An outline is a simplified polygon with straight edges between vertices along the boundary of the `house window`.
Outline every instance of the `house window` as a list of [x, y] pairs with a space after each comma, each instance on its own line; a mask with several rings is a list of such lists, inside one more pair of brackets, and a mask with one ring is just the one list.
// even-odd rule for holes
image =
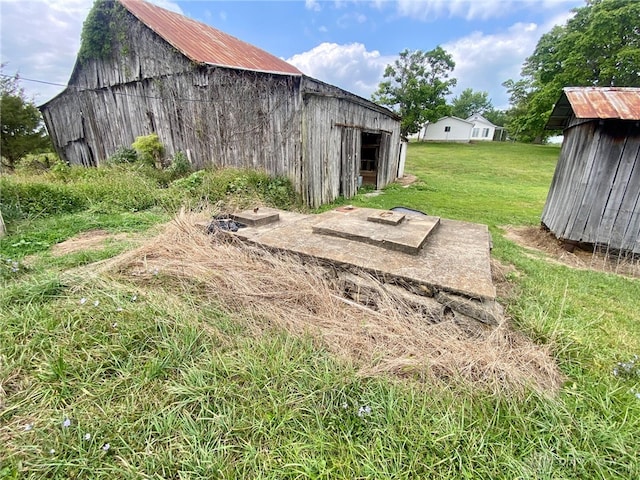
[[481, 135], [485, 138], [487, 138], [489, 135], [489, 130], [491, 129], [487, 128], [484, 128], [483, 131], [483, 135]]
[[472, 133], [472, 137], [476, 138], [477, 137], [479, 136], [479, 128], [473, 128]]
[[445, 126], [444, 129], [445, 132], [449, 132], [451, 131], [451, 127], [449, 126]]

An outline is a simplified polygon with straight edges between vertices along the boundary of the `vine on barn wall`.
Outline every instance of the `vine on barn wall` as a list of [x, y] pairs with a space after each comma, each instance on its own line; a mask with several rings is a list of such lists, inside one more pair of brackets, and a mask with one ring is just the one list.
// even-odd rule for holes
[[107, 59], [113, 54], [114, 46], [119, 45], [121, 55], [126, 56], [129, 52], [129, 46], [126, 41], [126, 29], [124, 21], [127, 13], [126, 9], [118, 3], [113, 1], [106, 1], [96, 0], [83, 25], [81, 36], [81, 45], [78, 57], [79, 61], [83, 63], [91, 59]]

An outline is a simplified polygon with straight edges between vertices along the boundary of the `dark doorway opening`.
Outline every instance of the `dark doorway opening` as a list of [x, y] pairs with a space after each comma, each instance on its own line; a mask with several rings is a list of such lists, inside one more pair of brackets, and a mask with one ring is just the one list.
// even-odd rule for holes
[[381, 139], [382, 135], [378, 133], [362, 132], [361, 141], [360, 170], [363, 185], [372, 185], [377, 188], [377, 179], [379, 159]]

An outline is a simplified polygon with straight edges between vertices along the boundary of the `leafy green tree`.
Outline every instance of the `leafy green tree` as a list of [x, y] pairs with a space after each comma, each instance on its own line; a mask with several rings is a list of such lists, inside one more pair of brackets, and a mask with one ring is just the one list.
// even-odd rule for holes
[[640, 2], [631, 0], [587, 0], [585, 7], [574, 9], [575, 15], [562, 26], [556, 26], [548, 33], [541, 37], [532, 55], [525, 60], [519, 81], [509, 80], [503, 84], [509, 92], [511, 100], [509, 131], [517, 139], [523, 141], [543, 141], [551, 132], [545, 131], [544, 127], [551, 111], [563, 88], [569, 86], [619, 86], [636, 87], [640, 85]]
[[492, 108], [485, 111], [482, 115], [488, 120], [492, 123], [497, 126], [505, 126], [507, 122], [508, 118], [507, 113], [503, 110]]
[[451, 110], [451, 114], [459, 118], [465, 119], [475, 114], [479, 114], [483, 115], [488, 111], [492, 109], [492, 103], [488, 96], [488, 92], [484, 91], [478, 91], [474, 92], [471, 88], [467, 88], [457, 97], [452, 100]]
[[30, 153], [38, 153], [51, 150], [51, 144], [43, 123], [41, 115], [34, 103], [26, 98], [24, 92], [19, 86], [19, 80], [17, 75], [13, 76], [0, 75], [0, 82], [0, 142], [2, 167], [13, 170], [17, 162], [26, 155]]
[[452, 56], [439, 46], [432, 50], [427, 52], [419, 50], [415, 51], [404, 50], [393, 64], [387, 65], [383, 76], [384, 80], [380, 83], [378, 89], [372, 96], [373, 101], [388, 107], [398, 113], [402, 117], [401, 133], [405, 135], [417, 132], [425, 121], [433, 121], [450, 113], [445, 97], [450, 93], [450, 89], [456, 85], [456, 78], [448, 78], [455, 66]]

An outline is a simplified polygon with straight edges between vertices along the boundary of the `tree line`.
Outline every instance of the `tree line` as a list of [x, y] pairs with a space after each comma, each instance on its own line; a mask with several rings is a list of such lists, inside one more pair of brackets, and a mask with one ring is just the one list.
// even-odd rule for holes
[[564, 87], [575, 86], [609, 86], [640, 87], [640, 0], [586, 0], [585, 6], [574, 9], [572, 17], [562, 26], [557, 26], [540, 38], [534, 51], [524, 62], [519, 79], [508, 79], [502, 84], [508, 91], [511, 106], [503, 111], [494, 109], [487, 92], [466, 89], [448, 104], [446, 99], [457, 82], [451, 75], [456, 67], [451, 55], [439, 46], [429, 51], [402, 51], [395, 62], [386, 67], [383, 78], [372, 98], [376, 102], [392, 109], [402, 117], [402, 134], [407, 135], [418, 132], [425, 122], [433, 122], [444, 116], [451, 115], [465, 119], [477, 112], [498, 126], [505, 126], [510, 138], [517, 141], [542, 143], [555, 132], [544, 129], [550, 114]]

